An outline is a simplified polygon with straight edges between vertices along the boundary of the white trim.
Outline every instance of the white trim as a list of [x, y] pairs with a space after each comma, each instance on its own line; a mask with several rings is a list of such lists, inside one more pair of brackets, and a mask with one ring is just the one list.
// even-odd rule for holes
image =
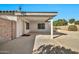
[[51, 18], [51, 39], [53, 39], [53, 20]]
[[36, 16], [37, 15], [42, 16], [40, 15], [45, 16], [53, 16], [57, 15], [57, 12], [50, 12], [52, 13], [48, 12], [44, 13], [45, 12], [27, 12], [23, 13], [19, 12], [16, 12], [15, 15], [26, 15], [31, 16], [29, 15]]

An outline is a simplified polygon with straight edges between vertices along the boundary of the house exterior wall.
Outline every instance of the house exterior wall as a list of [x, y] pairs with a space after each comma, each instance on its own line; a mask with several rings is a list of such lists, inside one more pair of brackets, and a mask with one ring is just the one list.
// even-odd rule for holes
[[[50, 26], [49, 22], [44, 22], [48, 20], [49, 20], [50, 16], [51, 18], [53, 14], [55, 17], [56, 13], [26, 13], [25, 16], [25, 18], [23, 17], [22, 16], [23, 16], [20, 11], [20, 14], [14, 13], [16, 14], [0, 14], [0, 38], [3, 39], [1, 38], [6, 39], [10, 40], [13, 39], [17, 37], [19, 37], [23, 34], [25, 34], [31, 32], [41, 32], [39, 33], [44, 32], [50, 32], [51, 28], [50, 30]], [[38, 29], [38, 23], [45, 23], [45, 29]], [[30, 28], [28, 29], [26, 29], [26, 22], [29, 22], [30, 26]], [[30, 18], [28, 17], [26, 16], [30, 16]], [[17, 16], [21, 16], [21, 17], [19, 17]], [[44, 15], [46, 17], [43, 17]], [[39, 17], [37, 17], [38, 15]], [[40, 17], [41, 15], [42, 17]], [[48, 17], [48, 15], [49, 15], [49, 16]], [[32, 16], [32, 17], [31, 18], [31, 16]]]
[[15, 21], [11, 21], [12, 23], [11, 28], [12, 26], [11, 31], [12, 35], [11, 35], [13, 40], [14, 39], [16, 38], [16, 22]]
[[[27, 34], [33, 32], [40, 33], [44, 33], [42, 32], [46, 33], [50, 33], [51, 28], [50, 27], [50, 23], [48, 22], [38, 22], [40, 21], [36, 22], [29, 22], [29, 29], [26, 29], [26, 21], [24, 21], [20, 19], [18, 19], [17, 24], [17, 37], [19, 37], [23, 34]], [[45, 29], [38, 29], [38, 23], [45, 23]]]
[[18, 37], [22, 35], [23, 33], [23, 23], [22, 18], [21, 20], [18, 16], [17, 18], [16, 27], [16, 37]]
[[17, 16], [16, 29], [16, 37], [20, 37], [21, 35], [29, 33], [30, 30], [27, 30], [26, 28], [26, 24], [27, 20], [26, 22], [22, 17]]
[[10, 40], [16, 38], [16, 22], [15, 21], [11, 21], [6, 19], [0, 18], [0, 39]]
[[[49, 22], [43, 22], [39, 21], [41, 22], [37, 21], [39, 22], [30, 22], [30, 32], [41, 32], [39, 33], [44, 32], [50, 32], [50, 26]], [[45, 23], [45, 29], [38, 29], [38, 24], [41, 23]]]
[[30, 29], [26, 29], [26, 21], [24, 21], [23, 25], [24, 23], [24, 34], [26, 34], [30, 32]]

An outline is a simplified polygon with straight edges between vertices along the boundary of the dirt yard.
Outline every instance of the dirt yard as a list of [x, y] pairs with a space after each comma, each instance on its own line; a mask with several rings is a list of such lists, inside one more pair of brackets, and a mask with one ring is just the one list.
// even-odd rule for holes
[[[58, 35], [58, 37], [55, 37], [54, 40], [55, 40], [61, 44], [63, 46], [68, 48], [72, 48], [71, 49], [79, 52], [79, 31], [73, 31], [75, 32], [71, 31], [64, 31], [62, 30], [58, 32], [62, 33], [64, 33], [61, 35]], [[64, 34], [66, 34], [67, 35], [63, 35]]]
[[[73, 31], [64, 31], [64, 30], [59, 30], [60, 31], [54, 32], [53, 39], [50, 39], [50, 35], [37, 35], [35, 40], [35, 39], [34, 50], [38, 49], [39, 50], [38, 48], [43, 47], [41, 49], [43, 49], [44, 50], [43, 48], [46, 46], [47, 47], [47, 46], [52, 46], [52, 45], [55, 45], [56, 46], [64, 47], [65, 50], [65, 52], [67, 49], [70, 49], [71, 51], [79, 52], [79, 31], [75, 31], [74, 33]], [[64, 48], [61, 48], [59, 51]], [[58, 50], [56, 51], [57, 52]], [[50, 48], [48, 47], [48, 48]], [[58, 48], [58, 47], [57, 47]], [[46, 49], [46, 48], [45, 48]], [[41, 50], [42, 51], [42, 50]], [[46, 50], [45, 50], [46, 51]], [[67, 53], [68, 53], [68, 52]]]

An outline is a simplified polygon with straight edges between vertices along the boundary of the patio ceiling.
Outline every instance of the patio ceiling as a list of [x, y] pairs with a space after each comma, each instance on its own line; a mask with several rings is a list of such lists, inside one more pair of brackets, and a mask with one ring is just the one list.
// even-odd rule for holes
[[46, 21], [50, 19], [52, 17], [48, 17], [40, 16], [42, 17], [38, 16], [30, 16], [26, 17], [23, 17], [21, 18], [29, 21]]

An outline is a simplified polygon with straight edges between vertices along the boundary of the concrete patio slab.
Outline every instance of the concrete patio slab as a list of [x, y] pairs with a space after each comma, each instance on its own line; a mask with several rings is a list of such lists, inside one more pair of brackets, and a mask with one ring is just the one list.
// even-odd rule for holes
[[4, 53], [13, 54], [31, 54], [33, 49], [34, 42], [35, 38], [35, 35], [30, 35], [32, 36], [26, 36], [20, 37], [16, 39], [9, 41], [6, 43], [2, 45], [0, 45], [0, 53]]

